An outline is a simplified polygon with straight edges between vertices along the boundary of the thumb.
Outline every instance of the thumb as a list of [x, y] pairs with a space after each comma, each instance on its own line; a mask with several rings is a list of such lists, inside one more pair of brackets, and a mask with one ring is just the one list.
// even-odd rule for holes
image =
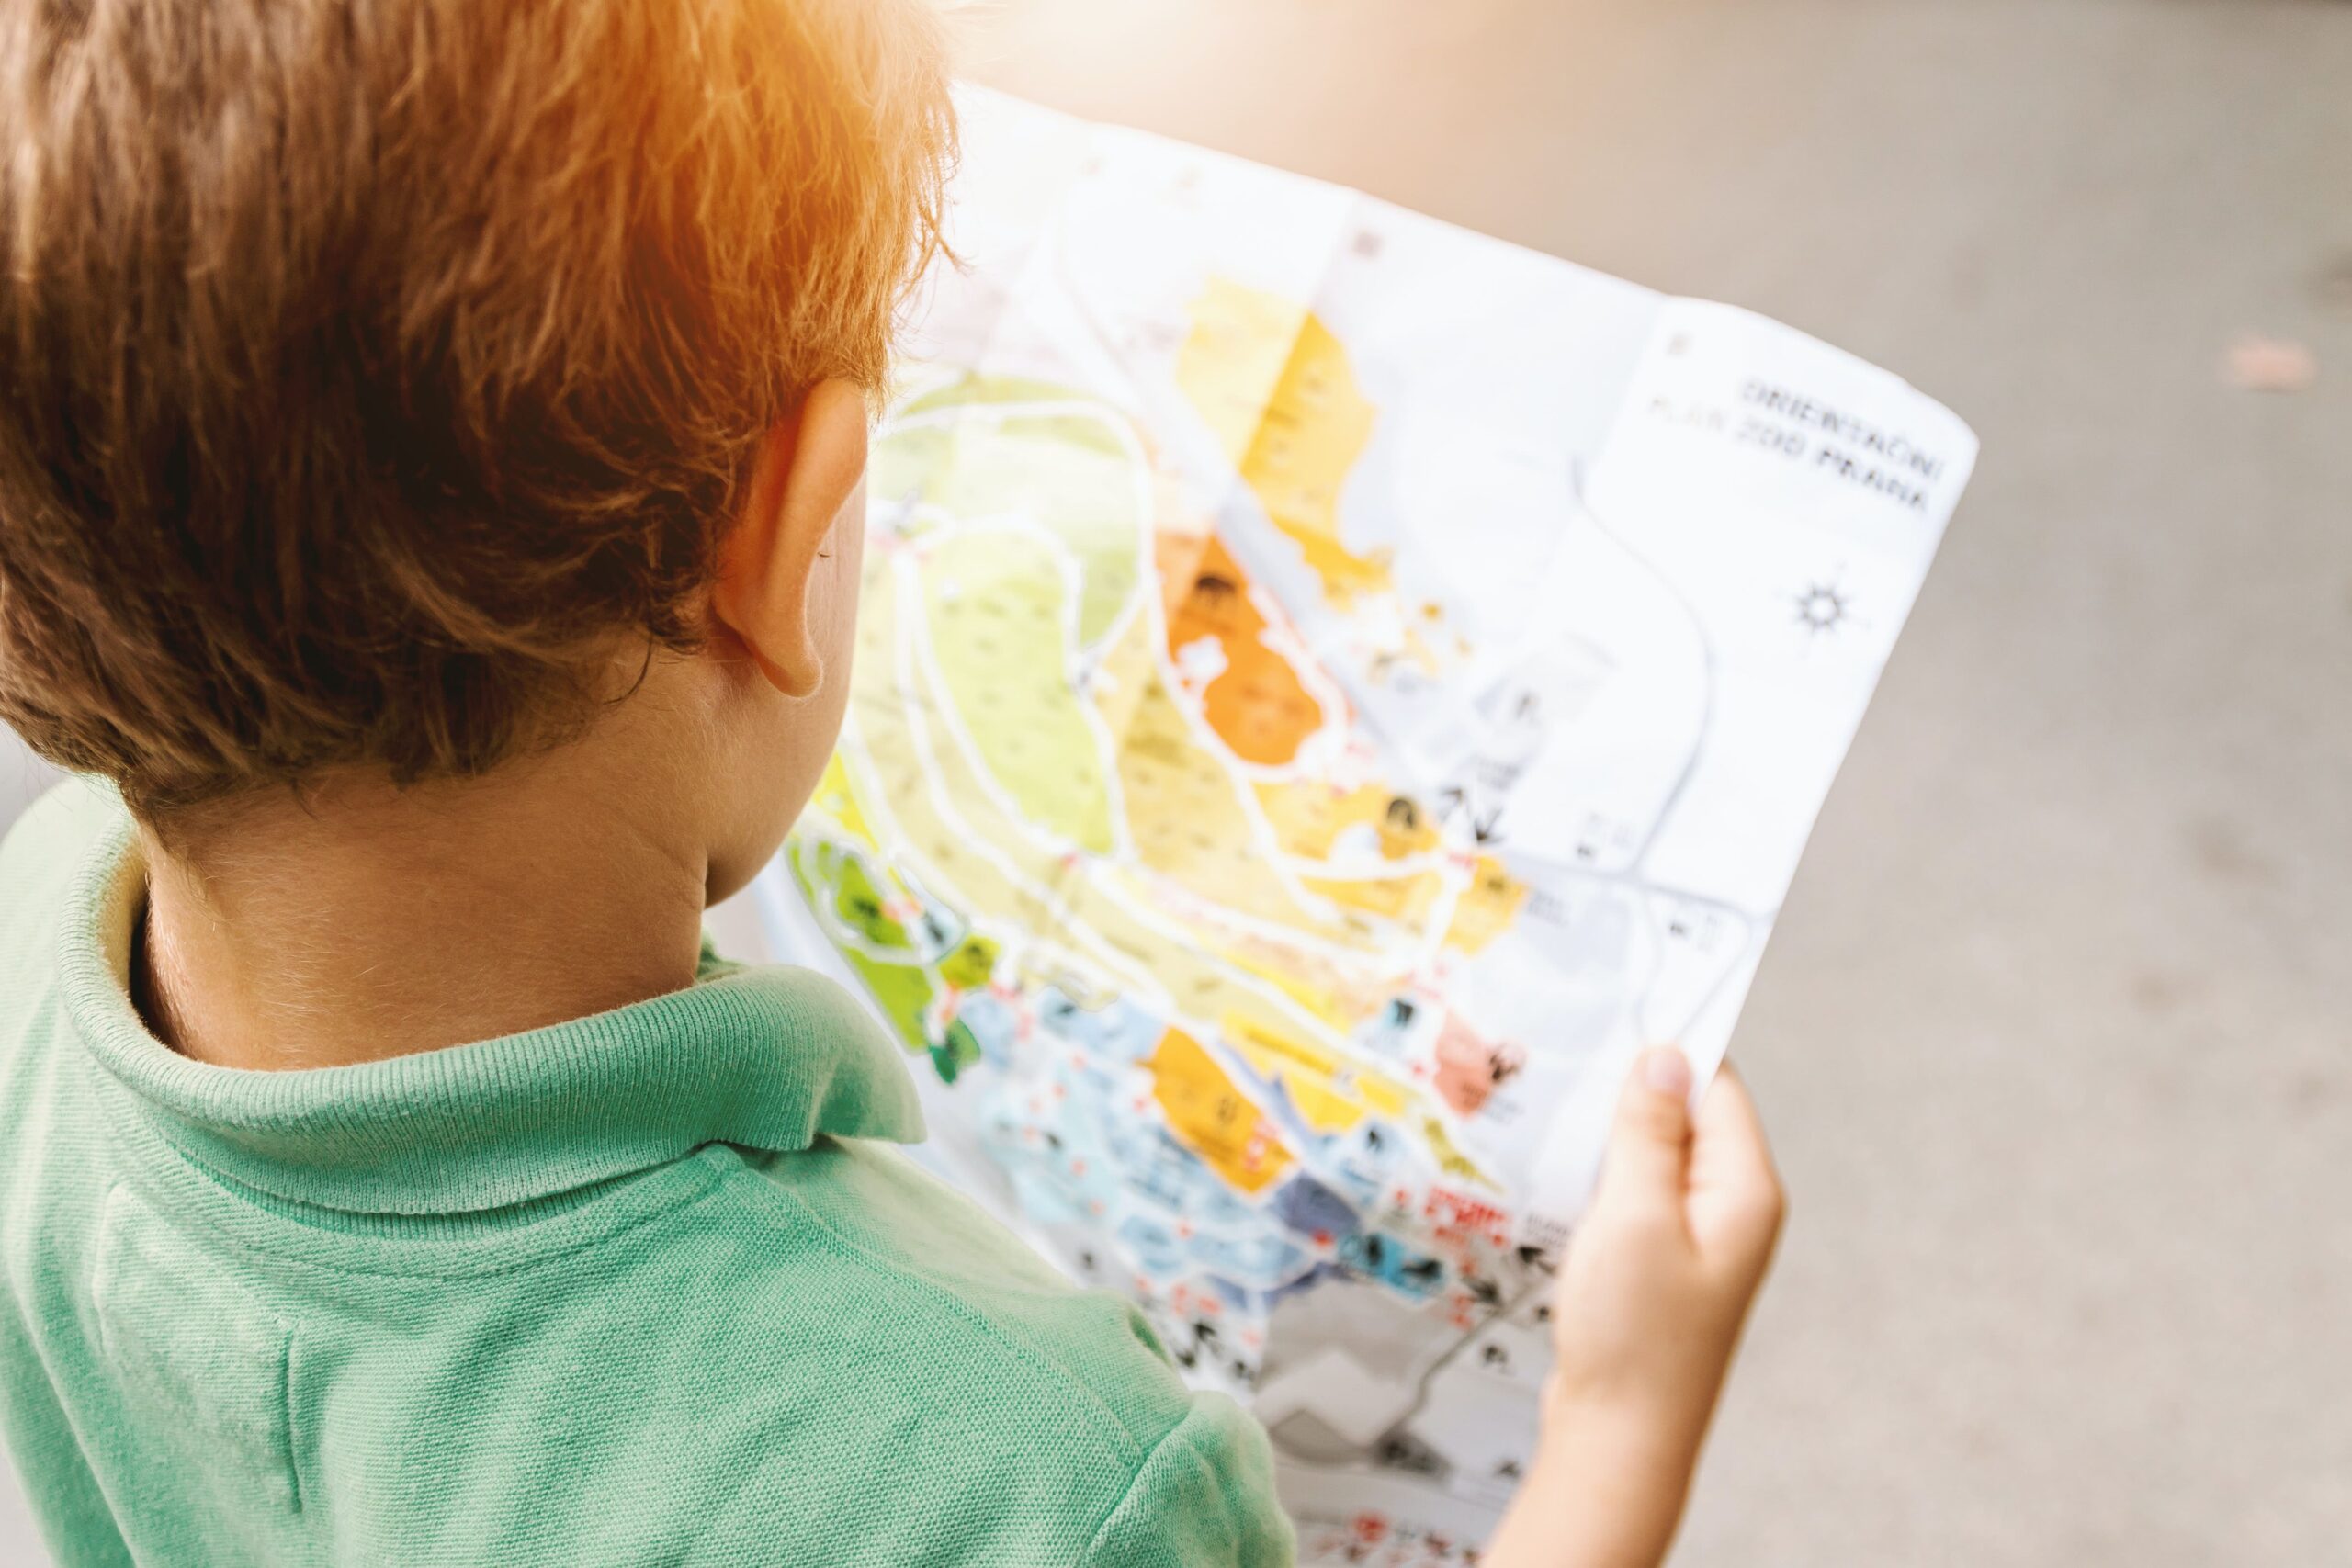
[[1644, 1051], [1627, 1077], [1602, 1164], [1600, 1190], [1607, 1201], [1667, 1200], [1679, 1205], [1688, 1171], [1691, 1126], [1689, 1100], [1693, 1079], [1690, 1066], [1678, 1047], [1661, 1044]]

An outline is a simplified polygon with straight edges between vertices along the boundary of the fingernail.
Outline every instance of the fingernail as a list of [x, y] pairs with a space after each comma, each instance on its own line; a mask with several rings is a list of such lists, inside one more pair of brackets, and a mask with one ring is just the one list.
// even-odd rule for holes
[[1643, 1080], [1647, 1087], [1661, 1094], [1686, 1098], [1691, 1089], [1692, 1074], [1690, 1065], [1678, 1047], [1659, 1044], [1644, 1052], [1639, 1067]]

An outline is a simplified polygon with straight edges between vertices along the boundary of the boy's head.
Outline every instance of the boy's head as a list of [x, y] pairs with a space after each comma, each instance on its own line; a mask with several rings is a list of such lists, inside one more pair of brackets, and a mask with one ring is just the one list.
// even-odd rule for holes
[[855, 527], [826, 543], [863, 470], [865, 398], [879, 386], [896, 305], [933, 244], [952, 126], [933, 21], [915, 0], [40, 0], [0, 17], [0, 712], [51, 760], [110, 776], [151, 823], [334, 777], [461, 779], [582, 734], [656, 666], [720, 658], [765, 676], [756, 722], [800, 730], [790, 773], [831, 745], [842, 694], [820, 666], [845, 657]]

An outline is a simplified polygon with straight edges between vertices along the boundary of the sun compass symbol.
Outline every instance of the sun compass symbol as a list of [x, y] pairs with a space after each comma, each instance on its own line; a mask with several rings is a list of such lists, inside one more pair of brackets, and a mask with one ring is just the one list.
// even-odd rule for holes
[[1812, 635], [1834, 634], [1852, 619], [1852, 596], [1838, 583], [1815, 581], [1792, 597], [1797, 622]]

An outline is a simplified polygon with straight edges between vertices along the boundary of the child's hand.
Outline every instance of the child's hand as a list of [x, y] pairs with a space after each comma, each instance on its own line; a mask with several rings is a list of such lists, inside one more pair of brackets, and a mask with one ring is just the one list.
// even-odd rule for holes
[[1557, 1370], [1547, 1395], [1539, 1455], [1487, 1559], [1499, 1568], [1649, 1568], [1662, 1560], [1679, 1518], [1692, 1469], [1747, 1311], [1767, 1268], [1781, 1218], [1782, 1197], [1753, 1107], [1735, 1074], [1725, 1067], [1703, 1099], [1694, 1123], [1688, 1108], [1691, 1071], [1679, 1052], [1666, 1047], [1645, 1054], [1625, 1089], [1594, 1199], [1573, 1237], [1552, 1298]]

